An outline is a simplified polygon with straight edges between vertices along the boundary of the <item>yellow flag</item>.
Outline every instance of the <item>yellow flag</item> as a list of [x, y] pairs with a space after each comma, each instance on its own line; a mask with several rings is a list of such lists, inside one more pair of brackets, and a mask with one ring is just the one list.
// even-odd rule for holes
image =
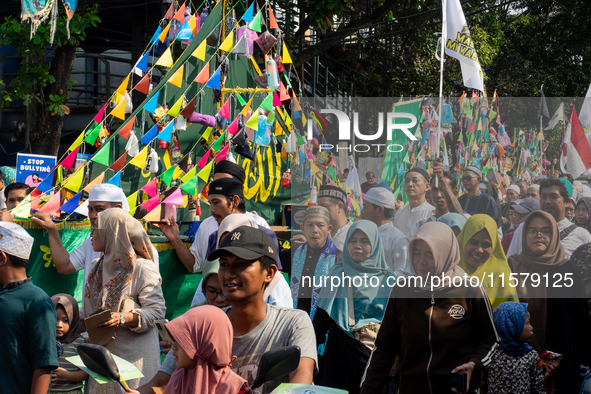
[[169, 110], [166, 114], [173, 118], [177, 117], [180, 111], [184, 100], [184, 96], [182, 94], [181, 96], [176, 102]]
[[173, 61], [171, 51], [169, 47], [158, 60], [155, 65], [156, 66], [170, 67], [173, 65]]
[[279, 122], [274, 122], [276, 123], [275, 136], [281, 136], [283, 134], [283, 130], [280, 125]]
[[142, 218], [143, 220], [148, 221], [155, 222], [159, 222], [161, 219], [161, 204], [158, 204], [155, 208]]
[[134, 210], [137, 206], [137, 195], [139, 191], [140, 190], [138, 190], [128, 197], [127, 198], [127, 199], [130, 209], [129, 211]]
[[181, 178], [181, 182], [185, 183], [186, 182], [190, 179], [195, 176], [197, 167], [193, 167], [192, 169]]
[[123, 95], [126, 93], [128, 84], [129, 83], [130, 75], [128, 75], [119, 87], [118, 86], [117, 92]]
[[252, 96], [244, 108], [242, 109], [241, 114], [241, 115], [246, 116], [250, 108], [253, 98]]
[[232, 50], [233, 46], [233, 41], [234, 35], [233, 31], [231, 31], [222, 43], [219, 48], [219, 50], [229, 52]]
[[203, 61], [205, 60], [206, 48], [206, 42], [205, 38], [202, 42], [192, 54], [192, 56], [198, 58], [198, 59]]
[[283, 64], [293, 63], [286, 46], [285, 41], [283, 41], [282, 60]]
[[69, 178], [64, 186], [64, 188], [65, 188], [75, 193], [79, 191], [81, 186], [84, 179], [85, 171], [84, 172], [85, 166], [81, 166], [73, 176]]
[[174, 73], [168, 81], [169, 83], [178, 87], [182, 87], [183, 78], [184, 70], [184, 65], [181, 65], [178, 70]]
[[258, 124], [259, 112], [260, 111], [256, 110], [249, 119], [246, 123], [245, 126], [255, 130], [258, 128]]
[[145, 165], [148, 155], [148, 150], [149, 146], [147, 144], [139, 153], [139, 154], [134, 157], [128, 164], [131, 164], [141, 169], [142, 169], [146, 166]]
[[159, 41], [162, 42], [164, 42], [169, 31], [171, 23], [168, 23], [166, 27], [163, 30], [159, 37]]
[[68, 150], [71, 151], [75, 150], [83, 141], [84, 139], [84, 132], [82, 132], [78, 138], [74, 141]]
[[292, 123], [292, 121], [288, 114], [287, 110], [284, 109], [285, 115], [285, 124], [286, 126], [290, 126]]
[[214, 161], [215, 160], [212, 160], [198, 173], [199, 178], [200, 178], [206, 182], [208, 181], [212, 169], [212, 165]]
[[208, 127], [204, 133], [202, 135], [202, 139], [206, 141], [207, 141], [210, 135], [213, 130], [213, 127]]
[[100, 174], [83, 189], [85, 192], [89, 192], [90, 189], [94, 186], [103, 182], [105, 174], [103, 172]]
[[112, 110], [111, 115], [122, 120], [125, 120], [125, 107], [126, 99], [124, 96], [122, 101]]

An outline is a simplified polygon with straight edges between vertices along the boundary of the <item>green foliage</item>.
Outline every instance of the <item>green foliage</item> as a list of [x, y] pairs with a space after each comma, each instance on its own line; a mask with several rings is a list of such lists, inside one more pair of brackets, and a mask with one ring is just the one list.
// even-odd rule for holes
[[[8, 82], [0, 80], [0, 108], [7, 107], [17, 100], [22, 100], [26, 106], [34, 100], [40, 103], [49, 114], [61, 116], [68, 112], [63, 107], [67, 97], [67, 93], [62, 94], [45, 96], [44, 92], [47, 87], [56, 82], [55, 76], [51, 74], [51, 59], [55, 54], [57, 48], [68, 46], [78, 47], [86, 37], [86, 29], [91, 26], [96, 27], [100, 20], [98, 16], [98, 4], [94, 4], [87, 7], [85, 12], [76, 12], [69, 25], [70, 37], [68, 37], [66, 29], [67, 18], [61, 7], [57, 22], [53, 46], [49, 46], [51, 35], [49, 21], [41, 24], [35, 34], [31, 37], [31, 26], [27, 24], [22, 24], [18, 18], [7, 17], [0, 27], [0, 39], [4, 45], [12, 45], [16, 51], [16, 55], [22, 56], [18, 74]], [[72, 87], [70, 82], [68, 89]]]

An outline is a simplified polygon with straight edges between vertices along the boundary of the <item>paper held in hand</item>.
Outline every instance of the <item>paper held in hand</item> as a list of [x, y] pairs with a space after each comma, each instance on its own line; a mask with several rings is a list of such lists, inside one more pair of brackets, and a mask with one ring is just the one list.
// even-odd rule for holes
[[[143, 378], [144, 376], [133, 364], [115, 355], [112, 355], [118, 367], [119, 371], [121, 377], [126, 381], [133, 379]], [[67, 356], [66, 360], [86, 372], [96, 380], [100, 384], [109, 383], [115, 381], [110, 378], [100, 375], [92, 371], [85, 366], [81, 359], [79, 355], [68, 357]]]

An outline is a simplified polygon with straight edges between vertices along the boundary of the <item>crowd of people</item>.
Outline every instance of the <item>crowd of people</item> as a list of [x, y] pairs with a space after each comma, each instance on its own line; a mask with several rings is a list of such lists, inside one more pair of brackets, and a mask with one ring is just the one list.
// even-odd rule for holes
[[[0, 303], [5, 319], [0, 331], [7, 344], [0, 348], [2, 390], [12, 393], [123, 393], [115, 383], [100, 384], [64, 359], [76, 353], [75, 347], [87, 340], [85, 318], [110, 310], [109, 318], [92, 330], [115, 333], [104, 345], [114, 354], [132, 363], [145, 377], [127, 381], [133, 393], [247, 393], [251, 389], [267, 394], [282, 383], [314, 384], [359, 393], [578, 393], [591, 364], [591, 319], [588, 301], [591, 294], [591, 186], [568, 179], [568, 173], [553, 179], [541, 175], [532, 181], [516, 180], [499, 193], [496, 185], [483, 179], [482, 169], [467, 165], [460, 177], [463, 195], [456, 176], [445, 171], [437, 161], [431, 174], [421, 168], [412, 168], [404, 175], [404, 204], [402, 208], [390, 189], [369, 172], [363, 190], [361, 218], [351, 218], [346, 191], [336, 185], [323, 185], [304, 213], [300, 236], [292, 238], [292, 249], [283, 248], [267, 222], [255, 213], [246, 211], [243, 168], [224, 160], [215, 166], [208, 197], [211, 216], [202, 221], [189, 248], [182, 241], [176, 220], [164, 219], [160, 226], [186, 270], [204, 274], [189, 311], [165, 324], [166, 338], [160, 338], [155, 323], [166, 316], [159, 266], [163, 264], [141, 223], [129, 215], [125, 193], [115, 185], [101, 184], [90, 189], [88, 200], [79, 209], [91, 220], [92, 235], [68, 254], [52, 217], [37, 211], [32, 220], [46, 230], [55, 267], [62, 275], [84, 269], [83, 296], [80, 306], [70, 294], [58, 294], [50, 297], [33, 284], [25, 271], [34, 239], [4, 211], [0, 211]], [[262, 353], [285, 346], [300, 347], [299, 366], [290, 374], [253, 387]], [[29, 191], [11, 184], [4, 189], [7, 205]], [[161, 364], [160, 353], [167, 353]]]

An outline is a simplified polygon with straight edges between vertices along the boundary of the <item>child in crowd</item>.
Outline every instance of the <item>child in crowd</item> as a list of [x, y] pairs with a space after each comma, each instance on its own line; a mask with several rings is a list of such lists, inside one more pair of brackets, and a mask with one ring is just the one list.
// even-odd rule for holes
[[490, 363], [486, 368], [489, 393], [503, 394], [518, 393], [546, 394], [553, 391], [551, 377], [559, 366], [555, 360], [547, 363], [545, 373], [542, 367], [538, 368], [539, 354], [527, 343], [533, 335], [533, 328], [530, 322], [530, 314], [527, 310], [527, 303], [503, 302], [494, 311], [494, 322], [497, 333], [501, 340], [500, 347], [494, 354]]
[[59, 368], [53, 371], [51, 382], [49, 388], [51, 394], [55, 393], [82, 394], [83, 381], [87, 379], [89, 375], [72, 364], [66, 361], [66, 357], [77, 355], [76, 346], [85, 342], [84, 338], [79, 334], [79, 311], [77, 302], [73, 297], [67, 294], [55, 294], [51, 299], [56, 310], [57, 316], [56, 337], [63, 347], [63, 353], [59, 358]]

